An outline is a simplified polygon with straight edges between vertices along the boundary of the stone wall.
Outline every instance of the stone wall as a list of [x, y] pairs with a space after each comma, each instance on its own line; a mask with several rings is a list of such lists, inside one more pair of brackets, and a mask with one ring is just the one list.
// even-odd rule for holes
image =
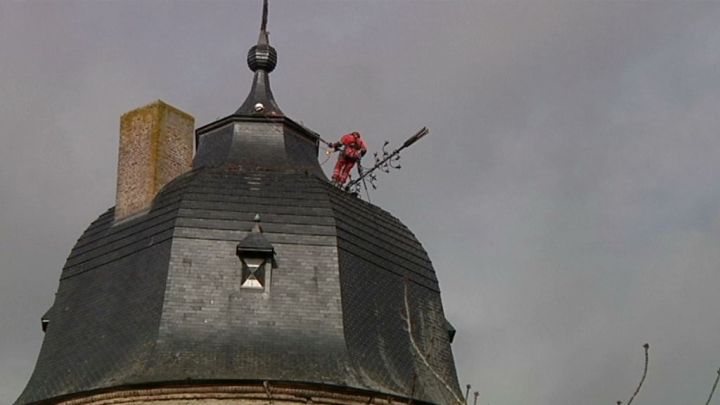
[[266, 405], [270, 404], [285, 405], [305, 405], [310, 404], [325, 405], [406, 405], [410, 403], [416, 405], [427, 404], [396, 397], [360, 392], [350, 392], [346, 390], [329, 387], [301, 387], [266, 385], [232, 385], [169, 387], [165, 387], [118, 390], [64, 400], [55, 403], [59, 405], [109, 405], [134, 404], [141, 405], [145, 404], [160, 405]]
[[118, 168], [117, 193], [116, 197], [115, 220], [119, 221], [147, 210], [158, 191], [177, 176], [189, 170], [192, 165], [194, 118], [187, 114], [159, 100], [148, 105], [126, 113], [121, 117]]

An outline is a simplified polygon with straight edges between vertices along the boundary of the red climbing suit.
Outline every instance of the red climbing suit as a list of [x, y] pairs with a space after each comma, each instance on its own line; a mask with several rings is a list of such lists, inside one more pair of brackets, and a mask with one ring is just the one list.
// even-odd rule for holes
[[367, 152], [367, 145], [358, 132], [352, 132], [341, 137], [340, 142], [330, 145], [336, 150], [344, 146], [345, 146], [337, 162], [333, 173], [332, 180], [340, 184], [344, 184], [347, 180], [351, 171], [355, 164]]

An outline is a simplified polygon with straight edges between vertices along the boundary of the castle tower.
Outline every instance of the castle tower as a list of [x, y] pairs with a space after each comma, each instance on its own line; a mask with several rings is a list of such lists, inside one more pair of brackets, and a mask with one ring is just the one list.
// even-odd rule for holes
[[[248, 65], [255, 73], [250, 93], [237, 112], [195, 130], [196, 153], [190, 167], [186, 146], [192, 143], [192, 118], [163, 104], [151, 105], [124, 118], [118, 175], [138, 178], [118, 180], [118, 205], [101, 214], [80, 237], [63, 268], [55, 301], [43, 318], [44, 341], [32, 377], [15, 404], [151, 404], [155, 405], [356, 404], [459, 404], [460, 394], [450, 344], [455, 331], [444, 316], [437, 279], [427, 254], [412, 232], [391, 214], [330, 184], [317, 163], [319, 136], [282, 114], [270, 90], [269, 77], [277, 62], [277, 53], [268, 41], [266, 0], [259, 41], [248, 53]], [[168, 166], [177, 177], [166, 183]]]

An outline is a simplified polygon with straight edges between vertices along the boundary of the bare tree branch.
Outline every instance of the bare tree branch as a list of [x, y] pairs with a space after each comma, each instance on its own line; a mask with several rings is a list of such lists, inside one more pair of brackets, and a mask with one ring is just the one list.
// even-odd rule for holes
[[649, 344], [645, 343], [643, 346], [645, 354], [645, 360], [643, 374], [641, 379], [635, 391], [629, 400], [628, 399], [627, 405], [630, 405], [639, 392], [646, 378], [647, 374], [649, 359]]
[[718, 383], [720, 380], [720, 369], [717, 370], [717, 375], [715, 380], [711, 391], [707, 401], [705, 405], [709, 405], [712, 399], [714, 393], [718, 385]]
[[452, 388], [436, 371], [430, 364], [425, 355], [423, 355], [414, 338], [412, 331], [413, 330], [412, 325], [410, 307], [409, 307], [407, 279], [404, 284], [404, 296], [405, 314], [404, 319], [406, 322], [406, 327], [410, 340], [412, 346], [418, 356], [433, 375], [447, 390], [453, 397], [456, 403], [462, 405], [463, 403], [462, 399], [458, 397]]

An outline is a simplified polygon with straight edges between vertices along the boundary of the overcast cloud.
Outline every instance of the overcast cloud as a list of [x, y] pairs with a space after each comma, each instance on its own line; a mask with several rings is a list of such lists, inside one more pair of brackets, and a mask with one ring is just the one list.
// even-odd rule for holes
[[[720, 2], [680, 1], [288, 1], [270, 1], [270, 37], [280, 61], [270, 80], [282, 111], [329, 139], [354, 129], [363, 132], [374, 150], [387, 138], [398, 144], [423, 125], [432, 133], [403, 155], [403, 170], [382, 177], [372, 201], [403, 219], [425, 245], [439, 275], [446, 314], [459, 331], [453, 346], [461, 382], [480, 391], [481, 404], [609, 404], [628, 399], [642, 374], [642, 343], [651, 343], [650, 374], [635, 404], [704, 404], [720, 363], [720, 22]], [[79, 234], [99, 214], [114, 204], [119, 116], [126, 111], [160, 98], [194, 115], [199, 126], [234, 111], [245, 98], [252, 78], [244, 56], [257, 37], [260, 1], [0, 1], [0, 379], [0, 404], [14, 401], [29, 378], [41, 345], [40, 317], [51, 304], [63, 263]]]

